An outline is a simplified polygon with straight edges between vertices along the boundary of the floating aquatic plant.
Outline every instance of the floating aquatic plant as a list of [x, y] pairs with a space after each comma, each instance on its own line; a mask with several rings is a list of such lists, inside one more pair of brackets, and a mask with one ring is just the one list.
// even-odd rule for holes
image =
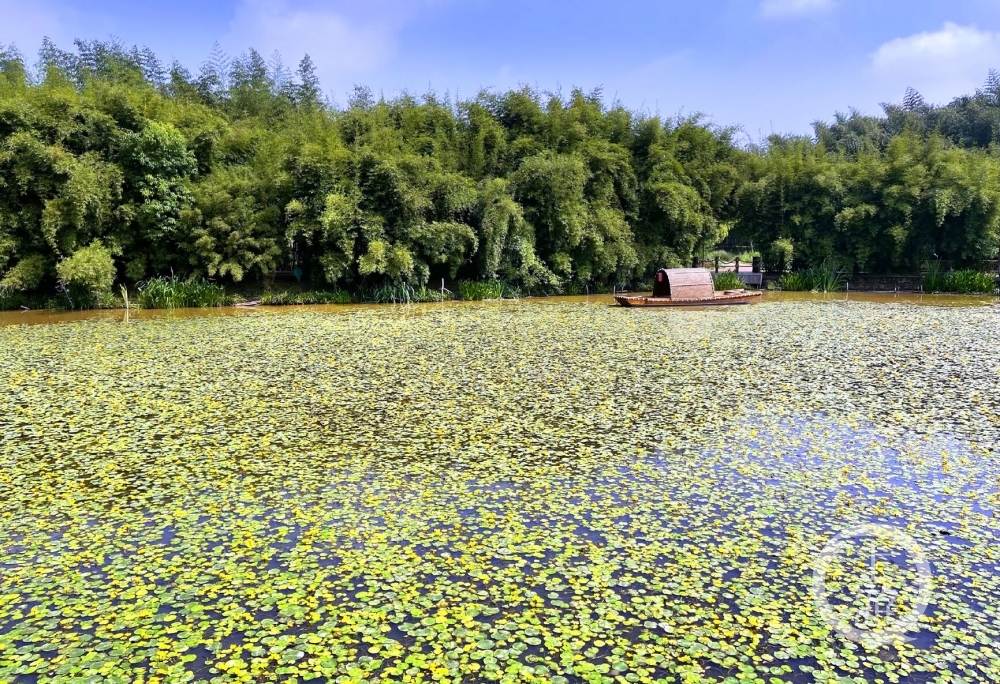
[[[996, 390], [1000, 320], [994, 310], [839, 303], [783, 303], [714, 311], [637, 312], [600, 305], [511, 302], [245, 314], [239, 317], [134, 319], [128, 327], [105, 320], [0, 330], [0, 681], [217, 682], [834, 682], [995, 681], [999, 678], [997, 481], [1000, 405]], [[832, 536], [869, 521], [905, 529], [928, 554], [936, 577], [932, 609], [920, 618], [917, 641], [875, 649], [843, 639], [823, 618], [810, 596], [814, 560]], [[832, 597], [849, 607], [869, 581], [845, 561], [832, 569]]]

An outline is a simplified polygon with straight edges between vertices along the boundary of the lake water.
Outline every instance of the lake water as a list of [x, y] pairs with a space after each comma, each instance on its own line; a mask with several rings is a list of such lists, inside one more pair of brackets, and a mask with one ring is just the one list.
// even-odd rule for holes
[[[760, 305], [702, 310], [634, 310], [612, 307], [608, 297], [440, 305], [135, 312], [126, 326], [120, 312], [0, 314], [0, 679], [7, 681], [304, 681], [727, 681], [998, 681], [999, 523], [1000, 309], [990, 297], [768, 294]], [[901, 531], [914, 546], [860, 540], [825, 569], [822, 604], [816, 596], [816, 570], [830, 539], [873, 522]], [[896, 617], [920, 608], [916, 622], [893, 643], [854, 642], [836, 629], [823, 605], [871, 636], [885, 634]], [[918, 557], [926, 560], [933, 586], [927, 606], [920, 605]], [[885, 614], [871, 614], [875, 592]]]
[[[772, 304], [786, 302], [831, 302], [842, 301], [958, 307], [1000, 306], [1000, 300], [992, 296], [980, 296], [900, 293], [825, 293], [765, 291], [759, 304]], [[343, 313], [364, 309], [377, 310], [386, 305], [352, 304], [346, 305], [277, 306], [246, 308], [233, 307], [162, 310], [131, 310], [129, 320], [144, 320], [152, 318], [171, 318], [239, 316], [262, 312], [285, 313], [301, 313], [305, 311], [329, 313]], [[10, 325], [31, 325], [88, 320], [124, 320], [123, 310], [40, 311], [22, 310], [18, 311], [0, 311], [0, 327]], [[593, 295], [538, 298], [529, 298], [516, 302], [546, 304], [587, 303], [597, 305], [616, 305], [612, 295]], [[477, 303], [457, 302], [432, 304], [397, 305], [399, 309], [408, 310], [477, 306]]]

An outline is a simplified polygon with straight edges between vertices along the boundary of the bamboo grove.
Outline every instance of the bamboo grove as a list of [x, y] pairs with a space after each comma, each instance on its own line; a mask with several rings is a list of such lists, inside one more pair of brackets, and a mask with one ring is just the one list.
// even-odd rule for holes
[[116, 43], [79, 41], [69, 53], [46, 41], [34, 65], [13, 48], [0, 46], [0, 290], [30, 292], [71, 286], [97, 292], [163, 275], [209, 278], [222, 283], [251, 283], [293, 267], [315, 286], [354, 287], [379, 283], [425, 284], [440, 279], [499, 280], [541, 290], [571, 283], [601, 285], [639, 283], [659, 267], [687, 264], [728, 237], [759, 247], [771, 269], [802, 268], [831, 261], [852, 272], [907, 272], [937, 258], [965, 267], [995, 257], [1000, 241], [1000, 80], [993, 74], [981, 90], [944, 106], [929, 106], [914, 92], [876, 118], [854, 112], [815, 126], [814, 137], [773, 136], [760, 144], [738, 144], [738, 130], [711, 126], [699, 117], [660, 119], [576, 90], [567, 97], [527, 89], [485, 93], [459, 102], [433, 94], [381, 98], [358, 86], [341, 108], [324, 99], [312, 62], [306, 56], [293, 74], [276, 55], [267, 61], [254, 51], [231, 61], [217, 48], [195, 76], [177, 63], [168, 69], [149, 51]]

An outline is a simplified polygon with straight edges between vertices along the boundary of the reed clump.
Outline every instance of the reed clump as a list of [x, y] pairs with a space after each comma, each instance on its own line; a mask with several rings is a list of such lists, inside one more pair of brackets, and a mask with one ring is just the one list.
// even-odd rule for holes
[[996, 275], [971, 269], [943, 271], [938, 263], [934, 263], [929, 266], [923, 280], [924, 291], [933, 292], [964, 294], [995, 294], [998, 289], [998, 280]]
[[159, 277], [140, 282], [137, 288], [137, 303], [142, 309], [200, 308], [222, 306], [227, 303], [225, 288], [202, 278], [184, 279], [173, 275], [169, 277]]
[[819, 265], [803, 271], [783, 274], [778, 282], [781, 290], [788, 291], [800, 291], [833, 292], [844, 290], [846, 285], [846, 273], [833, 262], [825, 262]]

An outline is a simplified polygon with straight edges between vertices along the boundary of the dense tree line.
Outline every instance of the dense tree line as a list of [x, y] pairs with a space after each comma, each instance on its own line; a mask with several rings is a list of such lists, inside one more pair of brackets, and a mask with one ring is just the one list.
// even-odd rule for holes
[[943, 107], [928, 106], [916, 91], [909, 90], [901, 105], [883, 105], [883, 117], [838, 114], [832, 124], [816, 123], [814, 139], [773, 135], [766, 147], [747, 156], [744, 180], [738, 192], [738, 223], [742, 234], [756, 239], [776, 266], [791, 258], [800, 269], [830, 260], [850, 270], [881, 273], [914, 272], [927, 262], [944, 260], [954, 266], [977, 267], [983, 260], [996, 258], [1000, 237], [1000, 155], [1000, 76], [992, 71], [985, 87], [972, 96], [962, 97]]
[[170, 273], [246, 283], [295, 266], [316, 286], [384, 282], [420, 285], [440, 277], [496, 279], [545, 288], [568, 282], [622, 284], [644, 279], [657, 267], [684, 264], [714, 248], [729, 233], [760, 246], [774, 268], [833, 260], [850, 270], [910, 270], [935, 256], [966, 265], [997, 254], [1000, 201], [1000, 83], [993, 76], [982, 91], [944, 107], [929, 107], [914, 93], [880, 117], [838, 116], [833, 124], [817, 124], [815, 138], [773, 137], [763, 145], [737, 146], [733, 130], [706, 125], [698, 118], [657, 119], [603, 101], [600, 92], [545, 95], [526, 88], [457, 102], [432, 94], [384, 99], [357, 87], [343, 108], [326, 102], [308, 56], [291, 72], [275, 54], [268, 61], [254, 51], [231, 61], [217, 48], [195, 76], [178, 63], [166, 68], [152, 52], [115, 43], [78, 41], [70, 53], [46, 41], [34, 66], [14, 49], [0, 47], [0, 288], [31, 291], [68, 284], [100, 289]]

